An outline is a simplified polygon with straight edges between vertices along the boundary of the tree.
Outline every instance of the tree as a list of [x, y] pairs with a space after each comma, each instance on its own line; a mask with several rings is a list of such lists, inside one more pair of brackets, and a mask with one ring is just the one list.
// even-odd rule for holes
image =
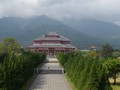
[[1, 42], [0, 45], [0, 55], [3, 51], [3, 47], [2, 49], [3, 46]]
[[114, 80], [114, 84], [116, 84], [116, 81], [117, 75], [120, 71], [120, 61], [119, 61], [115, 59], [108, 59], [108, 60], [103, 63], [103, 64], [106, 69], [106, 71], [110, 78], [111, 76]]
[[97, 58], [98, 57], [98, 53], [95, 51], [89, 51], [88, 53], [87, 51], [87, 56], [90, 57]]
[[4, 39], [4, 40], [0, 45], [0, 49], [1, 53], [12, 53], [10, 52], [16, 53], [20, 53], [21, 51], [21, 46], [20, 45], [15, 39], [11, 38], [8, 38]]
[[101, 51], [101, 55], [103, 58], [107, 58], [112, 57], [113, 52], [114, 50], [112, 46], [111, 46], [107, 43], [105, 46], [104, 44]]
[[78, 52], [71, 52], [73, 53], [61, 54], [60, 57], [57, 59], [61, 60], [61, 59], [65, 60], [64, 59], [63, 57], [67, 55], [66, 62], [67, 60], [67, 64], [66, 73], [75, 86], [78, 90], [112, 90], [111, 85], [110, 87], [110, 83], [108, 79], [108, 73], [107, 75], [105, 71], [104, 71], [105, 69], [102, 64], [101, 60], [97, 59], [95, 59], [97, 58], [92, 56], [96, 56], [96, 53], [90, 53], [90, 55], [88, 55], [88, 52], [86, 56], [85, 54]]

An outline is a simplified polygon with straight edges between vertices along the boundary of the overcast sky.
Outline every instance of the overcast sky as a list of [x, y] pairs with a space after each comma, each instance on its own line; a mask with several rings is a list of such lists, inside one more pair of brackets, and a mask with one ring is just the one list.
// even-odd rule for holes
[[120, 0], [0, 0], [0, 17], [14, 16], [21, 17], [28, 17], [40, 15], [47, 15], [51, 17], [59, 19], [66, 18], [73, 18], [77, 19], [86, 18], [90, 18], [112, 22], [120, 24]]

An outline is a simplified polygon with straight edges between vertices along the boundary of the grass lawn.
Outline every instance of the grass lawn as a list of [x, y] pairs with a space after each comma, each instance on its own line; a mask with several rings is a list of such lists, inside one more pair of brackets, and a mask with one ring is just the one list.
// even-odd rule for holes
[[113, 89], [114, 90], [120, 90], [120, 74], [117, 79], [116, 78], [117, 84], [115, 85], [113, 85], [113, 81], [114, 82], [112, 78], [109, 79], [112, 87]]

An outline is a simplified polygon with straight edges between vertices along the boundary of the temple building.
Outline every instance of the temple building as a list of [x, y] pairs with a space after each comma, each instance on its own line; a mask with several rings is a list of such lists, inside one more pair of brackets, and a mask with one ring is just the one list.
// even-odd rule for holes
[[72, 51], [73, 51], [77, 48], [76, 47], [71, 45], [70, 42], [71, 41], [67, 38], [61, 35], [59, 35], [55, 32], [51, 32], [47, 33], [47, 34], [40, 37], [41, 38], [34, 39], [33, 44], [34, 45], [28, 46], [28, 48], [30, 51], [39, 52], [44, 52], [48, 55], [55, 55], [59, 52], [63, 52], [66, 53]]

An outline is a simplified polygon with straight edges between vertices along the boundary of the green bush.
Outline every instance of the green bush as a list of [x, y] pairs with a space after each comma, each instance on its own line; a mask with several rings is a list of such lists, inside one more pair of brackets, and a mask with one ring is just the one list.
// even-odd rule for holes
[[31, 76], [33, 74], [34, 70], [34, 68], [38, 66], [38, 65], [42, 63], [45, 58], [45, 54], [43, 53], [37, 53], [27, 52], [25, 53], [20, 55], [16, 55], [12, 53], [9, 53], [11, 54], [4, 56], [6, 57], [2, 56], [2, 59], [4, 59], [2, 63], [0, 65], [0, 90], [19, 90]]
[[93, 58], [81, 53], [82, 52], [72, 52], [70, 53], [64, 54], [62, 53], [58, 54], [58, 58], [60, 63], [62, 64], [60, 65], [64, 65], [66, 62], [66, 70], [67, 74], [78, 90], [112, 90], [112, 89], [109, 82], [108, 77], [105, 71], [105, 69], [102, 64], [102, 61], [98, 59]]

